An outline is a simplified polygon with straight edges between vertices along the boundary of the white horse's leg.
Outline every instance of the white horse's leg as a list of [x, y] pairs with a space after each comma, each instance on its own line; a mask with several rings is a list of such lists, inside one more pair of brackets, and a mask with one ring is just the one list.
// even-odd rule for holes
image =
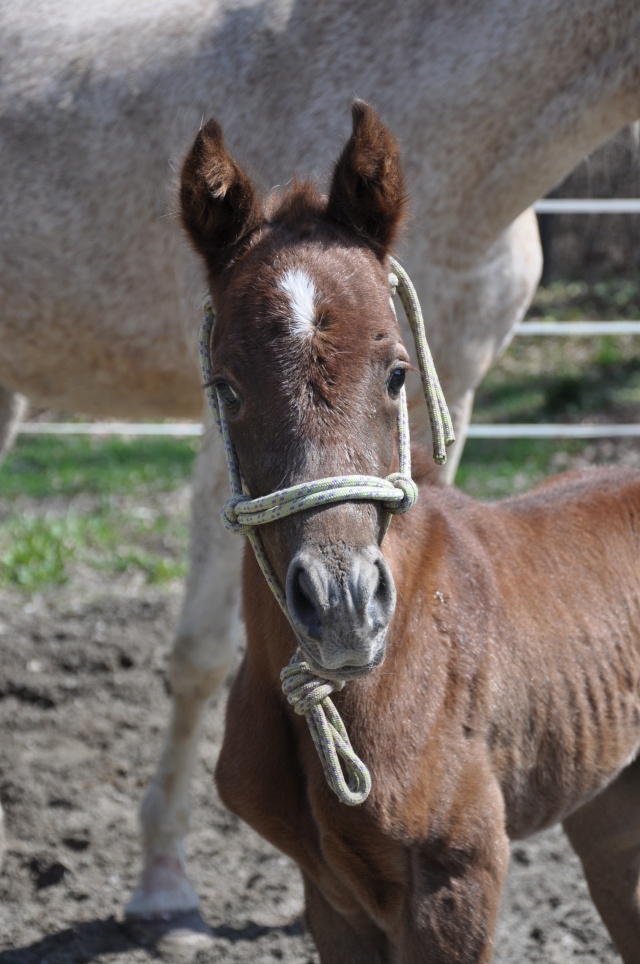
[[24, 396], [11, 392], [0, 385], [0, 460], [11, 446], [19, 423], [26, 409], [27, 401]]
[[[515, 329], [524, 316], [534, 296], [542, 271], [542, 255], [536, 219], [532, 209], [527, 209], [494, 243], [479, 260], [459, 267], [455, 262], [440, 265], [431, 261], [430, 249], [416, 243], [407, 252], [408, 267], [415, 276], [425, 319], [427, 335], [454, 427], [456, 442], [447, 452], [447, 462], [436, 474], [440, 482], [452, 484], [462, 454], [473, 407], [475, 390], [495, 360], [508, 345]], [[427, 442], [430, 438], [429, 420], [418, 378], [412, 378], [409, 390], [410, 415], [415, 438]], [[405, 344], [411, 345], [411, 336], [403, 318]]]
[[198, 738], [207, 702], [219, 689], [230, 668], [241, 633], [239, 614], [240, 557], [244, 540], [226, 532], [220, 523], [220, 510], [228, 494], [228, 479], [223, 451], [215, 429], [209, 424], [198, 456], [194, 478], [192, 539], [186, 594], [171, 660], [172, 713], [163, 753], [155, 775], [145, 795], [141, 809], [144, 865], [140, 884], [128, 904], [127, 915], [134, 918], [155, 918], [193, 910], [198, 907], [198, 897], [187, 876], [183, 841], [188, 828], [189, 806], [189, 785], [197, 753]]
[[[27, 402], [25, 398], [6, 389], [0, 384], [0, 461], [11, 446], [20, 420], [25, 412]], [[5, 837], [3, 808], [0, 803], [0, 868], [2, 864], [6, 843]]]

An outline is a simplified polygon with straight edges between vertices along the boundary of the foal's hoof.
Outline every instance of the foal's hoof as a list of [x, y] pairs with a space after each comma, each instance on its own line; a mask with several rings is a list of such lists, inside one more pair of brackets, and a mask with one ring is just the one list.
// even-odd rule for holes
[[150, 918], [127, 916], [123, 923], [123, 927], [128, 936], [137, 943], [146, 946], [153, 946], [162, 954], [167, 954], [171, 960], [177, 960], [190, 952], [194, 954], [198, 951], [211, 947], [213, 940], [212, 932], [197, 909]]

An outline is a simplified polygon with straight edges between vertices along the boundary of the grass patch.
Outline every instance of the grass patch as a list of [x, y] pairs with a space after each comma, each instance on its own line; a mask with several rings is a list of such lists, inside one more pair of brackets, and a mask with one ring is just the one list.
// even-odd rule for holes
[[564, 470], [590, 448], [590, 443], [580, 440], [516, 439], [469, 439], [466, 444], [456, 478], [456, 485], [468, 494], [480, 499], [497, 499], [527, 490], [547, 477]]
[[603, 337], [590, 338], [517, 338], [488, 374], [477, 392], [473, 418], [477, 422], [578, 422], [591, 420], [618, 422], [636, 422], [640, 411], [640, 336]]
[[[604, 336], [594, 337], [517, 337], [489, 372], [476, 394], [473, 420], [484, 423], [507, 422], [579, 422], [584, 421], [637, 422], [640, 411], [640, 336]], [[554, 281], [538, 290], [527, 316], [561, 321], [584, 320], [640, 320], [640, 284], [626, 279], [610, 279], [594, 283]], [[534, 462], [539, 457], [535, 449]]]
[[27, 518], [13, 516], [0, 528], [0, 584], [15, 586], [32, 591], [47, 585], [59, 585], [67, 581], [66, 563], [72, 557], [74, 550], [73, 541], [62, 519], [54, 522], [38, 516]]
[[162, 438], [104, 438], [73, 436], [19, 436], [13, 449], [0, 469], [0, 498], [10, 498], [21, 494], [41, 499], [53, 495], [72, 496], [81, 492], [95, 494], [124, 494], [140, 491], [151, 493], [169, 491], [190, 478], [198, 444], [197, 440]]
[[557, 280], [539, 287], [528, 313], [528, 317], [539, 317], [557, 321], [590, 320], [612, 320], [617, 319], [640, 320], [640, 283], [633, 280], [617, 278], [597, 281], [591, 284], [585, 281], [565, 281]]
[[[88, 566], [107, 575], [127, 572], [142, 573], [148, 583], [162, 583], [185, 575], [188, 534], [188, 513], [163, 515], [160, 509], [152, 507], [162, 493], [168, 493], [190, 480], [197, 443], [187, 439], [114, 439], [78, 437], [21, 436], [0, 470], [0, 500], [5, 500], [4, 520], [0, 526], [0, 585], [19, 587], [31, 591], [67, 582], [76, 566]], [[10, 503], [16, 496], [26, 496], [36, 504], [16, 513]], [[81, 509], [75, 508], [74, 496], [88, 496], [89, 504]], [[66, 511], [60, 511], [60, 504], [69, 498], [71, 505]]]
[[149, 584], [163, 583], [182, 576], [186, 573], [187, 518], [167, 518], [148, 512], [143, 519], [115, 505], [106, 502], [91, 514], [77, 513], [71, 510], [61, 516], [53, 516], [46, 512], [29, 516], [11, 514], [0, 527], [0, 585], [17, 587], [30, 591], [66, 583], [75, 565], [88, 566], [108, 575], [126, 572], [142, 573]]
[[[477, 392], [472, 420], [483, 423], [524, 423], [637, 422], [640, 416], [640, 336], [563, 337], [532, 337], [516, 337], [490, 371]], [[461, 488], [479, 498], [496, 498], [527, 489], [548, 476], [579, 462], [607, 461], [590, 441], [536, 439], [489, 440], [473, 439], [467, 441], [456, 481]], [[577, 320], [640, 319], [640, 284], [615, 278], [589, 285], [585, 282], [554, 282], [538, 290], [528, 316], [563, 321]]]

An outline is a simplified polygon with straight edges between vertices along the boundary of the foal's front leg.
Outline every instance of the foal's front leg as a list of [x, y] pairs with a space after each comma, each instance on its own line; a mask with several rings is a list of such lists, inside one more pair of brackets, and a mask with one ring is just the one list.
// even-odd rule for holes
[[493, 956], [493, 938], [503, 885], [509, 862], [509, 842], [505, 829], [504, 804], [500, 789], [493, 781], [490, 774], [480, 772], [473, 786], [455, 805], [455, 815], [447, 822], [453, 829], [439, 838], [411, 848], [408, 855], [407, 870], [407, 895], [404, 906], [397, 961], [406, 964], [486, 964]]
[[350, 921], [331, 906], [313, 882], [303, 873], [305, 892], [305, 919], [319, 952], [322, 964], [395, 964], [395, 960], [385, 934], [362, 912], [360, 919]]
[[229, 490], [225, 462], [217, 434], [210, 426], [205, 434], [194, 477], [192, 539], [187, 590], [171, 660], [172, 713], [161, 760], [143, 801], [141, 812], [144, 864], [140, 884], [127, 906], [127, 917], [149, 919], [180, 915], [198, 908], [198, 897], [187, 876], [184, 851], [184, 838], [188, 828], [189, 806], [189, 786], [197, 754], [198, 739], [207, 702], [219, 689], [232, 664], [241, 629], [238, 613], [241, 550], [243, 540], [226, 532], [220, 523], [220, 510]]
[[454, 870], [430, 866], [418, 857], [412, 863], [414, 876], [422, 878], [419, 891], [408, 904], [397, 961], [408, 964], [489, 964], [493, 954], [493, 937], [508, 857], [508, 844], [505, 838], [499, 849], [495, 866], [471, 866]]

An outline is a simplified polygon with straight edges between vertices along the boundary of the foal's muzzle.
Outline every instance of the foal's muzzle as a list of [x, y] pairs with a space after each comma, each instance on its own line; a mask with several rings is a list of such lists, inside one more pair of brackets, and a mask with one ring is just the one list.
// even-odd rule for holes
[[308, 550], [297, 553], [289, 565], [286, 582], [286, 596], [289, 615], [306, 658], [320, 675], [333, 676], [345, 680], [365, 675], [382, 663], [385, 653], [387, 629], [395, 608], [396, 592], [391, 572], [378, 547], [374, 546], [355, 550], [339, 564], [319, 551]]

